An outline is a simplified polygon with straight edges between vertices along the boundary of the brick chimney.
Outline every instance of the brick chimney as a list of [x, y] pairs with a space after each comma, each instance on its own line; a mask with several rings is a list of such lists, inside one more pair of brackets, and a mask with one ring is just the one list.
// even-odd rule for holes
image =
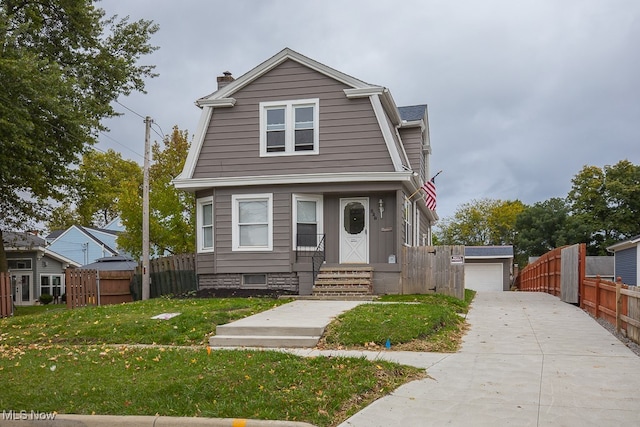
[[224, 87], [235, 80], [232, 76], [232, 73], [228, 71], [224, 71], [222, 76], [218, 76], [217, 78], [218, 90], [222, 89]]

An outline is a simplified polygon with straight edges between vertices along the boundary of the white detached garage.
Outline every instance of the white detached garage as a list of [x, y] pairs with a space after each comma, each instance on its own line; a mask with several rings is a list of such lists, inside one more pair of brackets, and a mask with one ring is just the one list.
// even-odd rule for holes
[[513, 246], [465, 246], [465, 288], [471, 289], [482, 292], [496, 292], [508, 290], [510, 289], [513, 272]]

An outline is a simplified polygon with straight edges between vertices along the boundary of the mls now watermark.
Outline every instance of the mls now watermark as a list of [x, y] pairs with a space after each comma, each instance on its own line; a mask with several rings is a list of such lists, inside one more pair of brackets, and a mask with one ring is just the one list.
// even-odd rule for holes
[[56, 412], [49, 412], [29, 411], [23, 410], [19, 411], [11, 410], [2, 410], [2, 420], [22, 421], [43, 420], [55, 420]]

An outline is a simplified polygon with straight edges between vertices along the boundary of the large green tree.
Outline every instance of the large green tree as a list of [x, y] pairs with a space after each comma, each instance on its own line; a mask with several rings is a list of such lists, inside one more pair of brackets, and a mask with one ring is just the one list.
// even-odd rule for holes
[[[189, 148], [188, 133], [174, 126], [171, 135], [165, 137], [162, 146], [156, 142], [152, 145], [152, 157], [154, 162], [149, 169], [150, 193], [150, 210], [149, 227], [150, 253], [156, 255], [190, 253], [195, 250], [195, 202], [193, 194], [176, 189], [171, 181], [182, 171]], [[126, 190], [118, 205], [126, 232], [118, 237], [118, 245], [138, 258], [142, 252], [142, 179], [125, 182]]]
[[533, 206], [528, 206], [517, 216], [515, 225], [516, 237], [516, 257], [520, 266], [526, 266], [529, 257], [540, 256], [555, 248], [566, 245], [585, 242], [590, 234], [586, 224], [581, 223], [579, 218], [571, 215], [569, 207], [565, 199], [559, 198], [552, 198], [542, 202], [536, 202]]
[[590, 234], [587, 243], [588, 253], [592, 255], [606, 255], [606, 247], [626, 238], [640, 234], [640, 166], [632, 164], [629, 160], [623, 160], [614, 165], [607, 165], [601, 168], [596, 166], [585, 166], [572, 180], [572, 187], [567, 198], [573, 215], [589, 228]]
[[473, 246], [480, 245], [513, 245], [515, 238], [515, 223], [517, 215], [524, 210], [524, 206], [519, 200], [509, 201], [484, 198], [461, 205], [455, 212], [453, 217], [445, 218], [440, 223], [436, 232], [437, 241], [441, 244], [450, 245], [456, 244]]
[[75, 187], [69, 189], [69, 193], [64, 203], [52, 210], [47, 226], [49, 230], [64, 229], [74, 224], [83, 226], [100, 228], [106, 225], [119, 215], [117, 205], [125, 189], [121, 183], [131, 180], [142, 181], [142, 169], [139, 164], [131, 160], [123, 159], [122, 154], [110, 149], [105, 152], [92, 150], [85, 153], [76, 172], [77, 180]]
[[[89, 0], [1, 0], [0, 6], [0, 238], [3, 229], [24, 227], [30, 222], [47, 218], [47, 201], [64, 198], [64, 189], [73, 185], [74, 174], [68, 173], [70, 165], [78, 163], [80, 154], [94, 142], [102, 119], [116, 115], [110, 104], [121, 95], [144, 90], [146, 78], [154, 76], [153, 66], [139, 64], [139, 59], [157, 49], [148, 42], [158, 27], [150, 21], [109, 18]], [[0, 244], [0, 272], [7, 269], [4, 247]]]
[[106, 152], [91, 151], [85, 154], [78, 170], [80, 183], [76, 197], [77, 210], [83, 225], [97, 227], [101, 227], [109, 223], [119, 215], [117, 205], [123, 194], [122, 183], [130, 180], [141, 181], [143, 172], [139, 164], [131, 160], [123, 159], [121, 154], [110, 149]]

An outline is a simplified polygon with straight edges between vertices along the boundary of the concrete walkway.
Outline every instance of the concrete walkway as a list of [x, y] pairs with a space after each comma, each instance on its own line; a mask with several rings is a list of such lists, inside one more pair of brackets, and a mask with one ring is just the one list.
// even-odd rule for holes
[[640, 425], [640, 358], [580, 309], [562, 302], [558, 298], [542, 293], [506, 292], [502, 293], [478, 293], [467, 318], [471, 327], [465, 337], [461, 351], [454, 354], [386, 352], [364, 354], [370, 358], [381, 358], [427, 368], [429, 378], [408, 383], [346, 420], [341, 426], [492, 426], [591, 426]]

